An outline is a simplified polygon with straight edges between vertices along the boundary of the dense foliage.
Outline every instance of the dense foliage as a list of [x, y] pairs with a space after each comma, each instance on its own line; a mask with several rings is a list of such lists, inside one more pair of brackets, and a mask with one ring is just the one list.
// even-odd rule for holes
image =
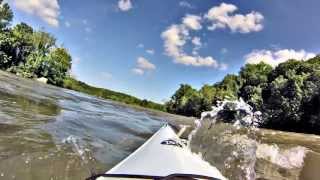
[[9, 26], [13, 18], [13, 14], [8, 5], [0, 0], [0, 69], [8, 71], [24, 77], [33, 78], [38, 78], [42, 77], [47, 78], [49, 83], [55, 85], [62, 85], [63, 81], [71, 67], [71, 57], [66, 49], [61, 47], [57, 47], [56, 40], [52, 35], [43, 31], [36, 31], [27, 24], [23, 23], [18, 24], [13, 27]]
[[213, 85], [205, 85], [198, 91], [187, 85], [182, 85], [175, 93], [166, 105], [169, 112], [192, 116], [199, 116], [202, 111], [209, 110], [212, 105], [216, 104], [218, 100], [229, 99], [236, 99], [241, 98], [256, 110], [262, 111], [263, 123], [259, 125], [263, 127], [282, 130], [320, 134], [320, 55], [306, 61], [289, 60], [281, 64], [274, 68], [264, 63], [256, 64], [247, 64], [240, 70], [239, 75], [228, 75], [220, 82]]
[[0, 70], [3, 70], [14, 73], [20, 76], [28, 78], [46, 78], [50, 84], [61, 86], [78, 91], [104, 98], [145, 107], [164, 111], [165, 110], [164, 106], [147, 100], [141, 100], [135, 97], [105, 89], [93, 87], [70, 77], [69, 73], [71, 66], [72, 58], [66, 49], [57, 45], [56, 40], [52, 35], [41, 30], [39, 31], [35, 30], [24, 22], [11, 27], [10, 24], [13, 18], [13, 14], [8, 4], [0, 0]]

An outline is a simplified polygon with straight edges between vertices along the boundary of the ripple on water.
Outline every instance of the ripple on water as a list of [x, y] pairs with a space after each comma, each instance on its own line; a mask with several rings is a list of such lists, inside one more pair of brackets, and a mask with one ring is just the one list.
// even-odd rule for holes
[[32, 180], [53, 179], [83, 179], [90, 175], [90, 170], [93, 169], [101, 173], [106, 171], [125, 157], [139, 146], [161, 126], [162, 122], [155, 118], [127, 107], [119, 105], [110, 101], [104, 100], [80, 93], [51, 86], [42, 84], [31, 80], [26, 80], [0, 71], [0, 175], [4, 175], [2, 179], [11, 179], [13, 175], [17, 179]]

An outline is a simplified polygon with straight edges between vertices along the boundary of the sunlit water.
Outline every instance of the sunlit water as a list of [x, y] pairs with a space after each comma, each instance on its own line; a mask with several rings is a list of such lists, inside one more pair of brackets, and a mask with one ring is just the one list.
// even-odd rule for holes
[[[169, 119], [173, 122], [190, 124], [190, 119], [179, 116], [172, 116], [165, 113], [157, 113], [129, 107], [76, 92], [42, 84], [31, 80], [26, 80], [0, 71], [0, 179], [38, 180], [55, 179], [63, 180], [74, 179], [84, 179], [92, 173], [103, 173], [112, 167], [132, 152], [156, 131], [160, 128], [164, 121]], [[213, 116], [198, 121], [198, 129], [192, 133], [190, 148], [216, 167], [229, 179], [291, 179], [318, 180], [320, 176], [319, 171], [320, 163], [320, 136], [288, 133], [278, 131], [257, 129], [253, 126], [259, 122], [259, 113], [253, 111], [241, 101], [235, 108], [242, 109], [233, 124], [218, 123], [222, 120], [214, 118], [223, 106], [219, 106], [211, 112], [202, 114], [204, 117]]]

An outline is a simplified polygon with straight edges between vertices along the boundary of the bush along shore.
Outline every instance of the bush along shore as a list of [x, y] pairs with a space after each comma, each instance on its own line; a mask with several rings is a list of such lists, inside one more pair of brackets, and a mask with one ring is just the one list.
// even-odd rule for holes
[[[202, 111], [210, 111], [212, 106], [225, 99], [234, 100], [241, 98], [247, 103], [252, 106], [254, 111], [260, 111], [262, 114], [262, 120], [258, 127], [280, 130], [307, 133], [320, 134], [320, 55], [305, 61], [297, 60], [292, 59], [280, 64], [274, 68], [269, 65], [262, 62], [258, 64], [246, 64], [240, 71], [238, 75], [226, 75], [222, 81], [212, 85], [204, 85], [199, 91], [186, 84], [182, 84], [166, 104], [168, 112], [189, 116], [194, 116], [199, 117]], [[225, 112], [232, 116], [234, 112]]]
[[36, 30], [27, 24], [25, 23], [19, 23], [12, 27], [11, 24], [13, 17], [13, 13], [8, 4], [0, 0], [0, 70], [8, 71], [22, 77], [37, 79], [42, 82], [45, 82], [56, 86], [63, 87], [97, 96], [103, 98], [119, 101], [125, 103], [163, 111], [165, 111], [165, 107], [163, 105], [146, 100], [142, 100], [126, 94], [113, 91], [106, 89], [98, 88], [90, 86], [82, 82], [77, 80], [70, 75], [70, 71], [72, 63], [72, 58], [66, 48], [58, 45], [54, 36], [42, 30]]
[[[254, 111], [262, 111], [262, 120], [259, 126], [266, 128], [289, 131], [320, 134], [320, 55], [306, 61], [290, 60], [280, 64], [274, 68], [269, 65], [264, 63], [254, 64], [246, 64], [240, 71], [238, 75], [227, 74], [222, 81], [211, 85], [204, 85], [199, 91], [186, 84], [182, 84], [167, 103], [163, 105], [146, 100], [142, 100], [126, 94], [113, 91], [106, 89], [94, 87], [77, 80], [70, 75], [70, 71], [72, 63], [72, 58], [67, 49], [58, 45], [54, 36], [42, 30], [36, 30], [24, 22], [11, 26], [13, 17], [13, 13], [8, 4], [0, 0], [0, 70], [8, 71], [22, 77], [31, 78], [57, 86], [67, 88], [103, 98], [143, 107], [159, 110], [181, 115], [199, 117], [202, 112], [211, 110], [212, 106], [225, 99], [234, 100], [241, 98], [247, 103], [252, 106]], [[229, 112], [230, 117], [235, 113]]]

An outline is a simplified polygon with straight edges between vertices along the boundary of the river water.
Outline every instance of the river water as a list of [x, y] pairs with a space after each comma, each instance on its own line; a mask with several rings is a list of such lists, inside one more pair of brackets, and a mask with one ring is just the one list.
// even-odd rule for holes
[[30, 80], [22, 79], [6, 73], [0, 72], [0, 179], [42, 180], [47, 179], [83, 179], [89, 176], [91, 172], [100, 173], [106, 171], [137, 148], [160, 127], [164, 118], [153, 116], [142, 111], [138, 111], [128, 107], [109, 101], [96, 98], [83, 94], [68, 90], [46, 85]]
[[[157, 131], [166, 120], [180, 124], [184, 123], [190, 124], [190, 119], [179, 116], [175, 116], [164, 113], [157, 113], [122, 105], [108, 100], [104, 100], [80, 93], [43, 84], [30, 80], [20, 78], [0, 71], [0, 179], [43, 180], [50, 179], [55, 180], [84, 179], [92, 173], [101, 173], [105, 172], [131, 153]], [[239, 129], [222, 123], [216, 125], [211, 129], [204, 125], [200, 131], [193, 137], [191, 149], [196, 153], [201, 154], [203, 158], [219, 168], [225, 176], [231, 179], [319, 179], [320, 161], [320, 137], [318, 136], [289, 133], [269, 130], [260, 130], [254, 131], [246, 129]]]

